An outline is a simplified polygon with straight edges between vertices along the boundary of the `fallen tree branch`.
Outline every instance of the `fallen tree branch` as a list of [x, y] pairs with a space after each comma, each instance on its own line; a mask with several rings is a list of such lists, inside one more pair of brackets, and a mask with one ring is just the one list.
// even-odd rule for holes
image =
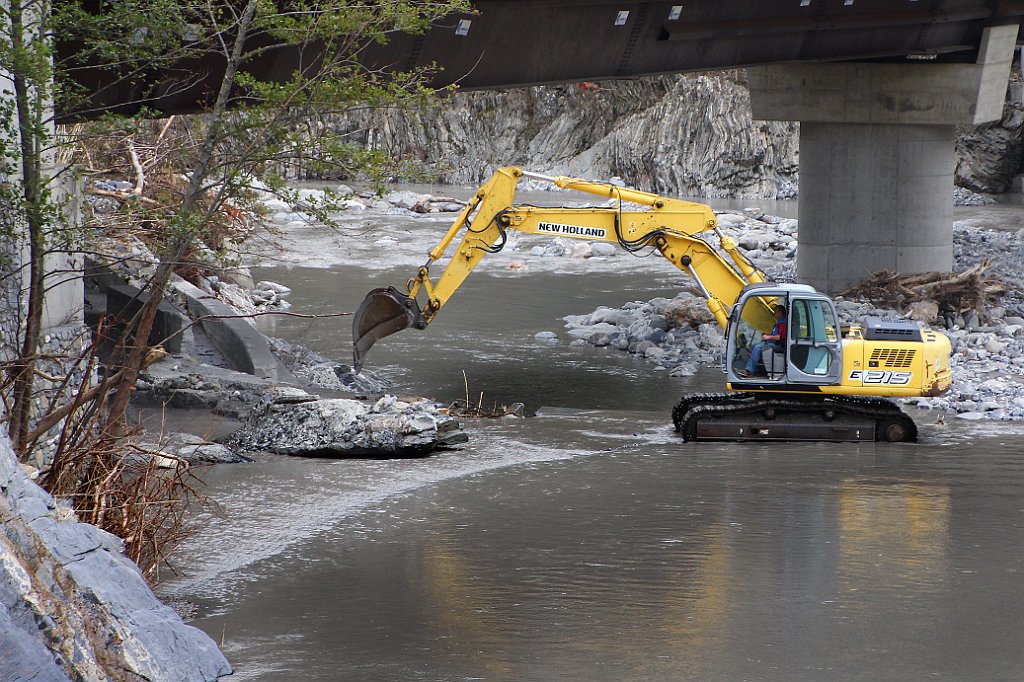
[[127, 141], [129, 156], [131, 164], [135, 172], [136, 179], [131, 194], [141, 197], [145, 184], [145, 174], [135, 147], [135, 143], [133, 138], [129, 137]]
[[252, 313], [241, 313], [226, 315], [220, 315], [210, 314], [197, 317], [192, 320], [193, 324], [206, 320], [215, 319], [238, 319], [253, 318], [271, 315], [279, 315], [304, 319], [325, 319], [350, 316], [354, 315], [354, 312], [325, 313], [315, 314], [300, 313], [285, 311], [260, 311]]
[[109, 388], [108, 382], [113, 382], [120, 378], [125, 370], [120, 370], [92, 388], [77, 396], [75, 400], [64, 405], [50, 412], [41, 418], [28, 437], [28, 442], [34, 442], [62, 419], [73, 412], [84, 403], [94, 399]]
[[879, 306], [902, 308], [920, 301], [933, 300], [941, 310], [958, 313], [974, 310], [984, 316], [987, 305], [996, 303], [1009, 289], [997, 276], [985, 274], [991, 266], [990, 260], [985, 260], [961, 273], [943, 272], [932, 272], [903, 276], [891, 271], [879, 271], [857, 286], [841, 292], [844, 297], [865, 298]]
[[150, 198], [128, 192], [119, 192], [115, 191], [92, 188], [87, 190], [87, 193], [98, 196], [113, 198], [123, 202], [134, 199], [146, 205], [156, 207], [161, 206], [160, 202]]

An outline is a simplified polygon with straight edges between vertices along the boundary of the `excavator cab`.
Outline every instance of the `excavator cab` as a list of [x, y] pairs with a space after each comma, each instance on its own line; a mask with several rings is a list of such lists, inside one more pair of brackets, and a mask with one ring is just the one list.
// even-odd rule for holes
[[[754, 284], [746, 287], [731, 312], [727, 334], [727, 378], [738, 388], [776, 388], [780, 385], [839, 385], [842, 366], [842, 342], [836, 314], [831, 300], [807, 285], [784, 285]], [[779, 305], [786, 307], [786, 335], [781, 341], [757, 346], [761, 341], [761, 334], [772, 332], [764, 315], [764, 310], [773, 310]]]

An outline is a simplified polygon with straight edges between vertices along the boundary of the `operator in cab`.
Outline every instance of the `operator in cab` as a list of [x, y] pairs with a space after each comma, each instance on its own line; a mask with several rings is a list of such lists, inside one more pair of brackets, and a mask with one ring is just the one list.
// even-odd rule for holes
[[775, 348], [782, 348], [786, 337], [787, 325], [786, 321], [787, 309], [784, 305], [777, 304], [773, 311], [776, 322], [770, 333], [762, 333], [761, 338], [762, 340], [753, 346], [750, 357], [741, 375], [749, 377], [759, 373], [766, 374], [762, 366], [762, 356], [765, 345]]

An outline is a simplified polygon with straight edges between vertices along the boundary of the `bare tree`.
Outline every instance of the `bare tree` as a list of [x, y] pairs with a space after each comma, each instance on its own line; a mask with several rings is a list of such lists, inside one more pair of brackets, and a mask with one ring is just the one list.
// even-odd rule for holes
[[[360, 52], [372, 42], [386, 41], [395, 31], [422, 32], [439, 17], [466, 9], [466, 0], [391, 0], [369, 4], [358, 0], [238, 0], [127, 0], [98, 4], [84, 0], [0, 0], [0, 123], [0, 208], [3, 236], [27, 238], [28, 258], [23, 271], [13, 264], [0, 273], [0, 281], [16, 271], [27, 279], [27, 306], [14, 358], [6, 364], [0, 388], [9, 388], [8, 429], [16, 449], [23, 457], [44, 431], [59, 427], [58, 454], [42, 480], [74, 501], [77, 510], [108, 529], [136, 542], [139, 556], [163, 556], [147, 529], [174, 528], [181, 506], [160, 507], [168, 512], [144, 513], [154, 499], [183, 500], [188, 481], [120, 463], [125, 436], [132, 434], [125, 413], [139, 374], [147, 362], [155, 316], [173, 273], [185, 263], [197, 240], [209, 239], [235, 207], [245, 205], [253, 179], [259, 177], [275, 190], [286, 191], [283, 168], [305, 166], [318, 173], [363, 174], [378, 178], [394, 172], [393, 160], [383, 151], [361, 149], [325, 127], [309, 125], [318, 116], [359, 107], [412, 106], [426, 102], [434, 94], [422, 86], [427, 69], [404, 73], [370, 71], [359, 62]], [[130, 203], [133, 219], [147, 228], [159, 262], [147, 288], [147, 300], [115, 343], [100, 384], [71, 390], [72, 399], [32, 423], [46, 287], [65, 274], [46, 271], [46, 254], [80, 249], [81, 234], [63, 224], [54, 185], [61, 171], [52, 163], [55, 152], [66, 156], [74, 136], [54, 134], [53, 106], [69, 117], [96, 118], [105, 89], [139, 82], [152, 70], [206, 59], [221, 63], [225, 69], [204, 114], [179, 124], [180, 136], [166, 134], [172, 124], [162, 124], [151, 147], [139, 143], [154, 138], [146, 113], [132, 118], [112, 117], [73, 129], [75, 133], [117, 135], [135, 183]], [[294, 72], [284, 81], [266, 81], [257, 70], [260, 58], [279, 46], [293, 46], [301, 57]], [[86, 375], [99, 363], [95, 344], [76, 364]], [[69, 61], [55, 61], [54, 36], [74, 46]], [[191, 88], [197, 81], [187, 76], [169, 87]], [[139, 101], [149, 101], [151, 93], [140, 91]]]

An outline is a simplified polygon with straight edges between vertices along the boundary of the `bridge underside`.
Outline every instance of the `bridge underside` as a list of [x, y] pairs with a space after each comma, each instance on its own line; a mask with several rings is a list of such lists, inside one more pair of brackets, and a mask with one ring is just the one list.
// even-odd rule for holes
[[[950, 0], [738, 0], [648, 2], [604, 0], [475, 0], [476, 14], [453, 15], [419, 37], [395, 33], [388, 44], [370, 46], [360, 55], [363, 62], [374, 69], [403, 70], [437, 63], [444, 68], [433, 80], [435, 87], [456, 83], [465, 90], [636, 77], [649, 75], [797, 62], [865, 61], [975, 63], [986, 27], [1020, 23], [1024, 17], [1024, 1]], [[223, 74], [223, 61], [213, 55], [153, 73], [132, 85], [104, 91], [92, 104], [131, 113], [144, 105], [165, 114], [196, 112], [212, 100]], [[248, 70], [267, 80], [285, 80], [316, 56], [297, 48], [283, 47], [266, 51]], [[103, 74], [95, 73], [95, 92], [100, 93]]]
[[975, 63], [984, 28], [1000, 23], [1018, 23], [1024, 13], [1024, 2], [994, 2], [982, 0], [755, 0], [648, 2], [596, 0], [477, 0], [479, 16], [452, 17], [451, 23], [420, 37], [403, 36], [367, 56], [377, 66], [417, 67], [435, 61], [446, 68], [437, 83], [458, 82], [464, 89], [622, 78], [685, 71], [713, 70], [775, 63], [914, 59]]
[[[369, 47], [360, 57], [369, 68], [402, 71], [436, 62], [444, 67], [431, 84], [476, 89], [636, 77], [664, 73], [761, 66], [750, 71], [754, 118], [801, 121], [800, 279], [832, 292], [884, 268], [906, 273], [950, 269], [952, 262], [953, 133], [955, 124], [976, 124], [999, 119], [1024, 2], [1001, 0], [750, 0], [651, 2], [600, 0], [476, 0], [478, 13], [452, 16], [421, 36], [395, 35], [388, 45]], [[223, 74], [223, 63], [213, 56], [161, 71], [127, 89], [105, 91], [97, 73], [93, 106], [131, 113], [143, 105], [165, 114], [197, 112], [212, 99]], [[316, 55], [292, 47], [266, 50], [248, 69], [263, 79], [284, 81]]]

